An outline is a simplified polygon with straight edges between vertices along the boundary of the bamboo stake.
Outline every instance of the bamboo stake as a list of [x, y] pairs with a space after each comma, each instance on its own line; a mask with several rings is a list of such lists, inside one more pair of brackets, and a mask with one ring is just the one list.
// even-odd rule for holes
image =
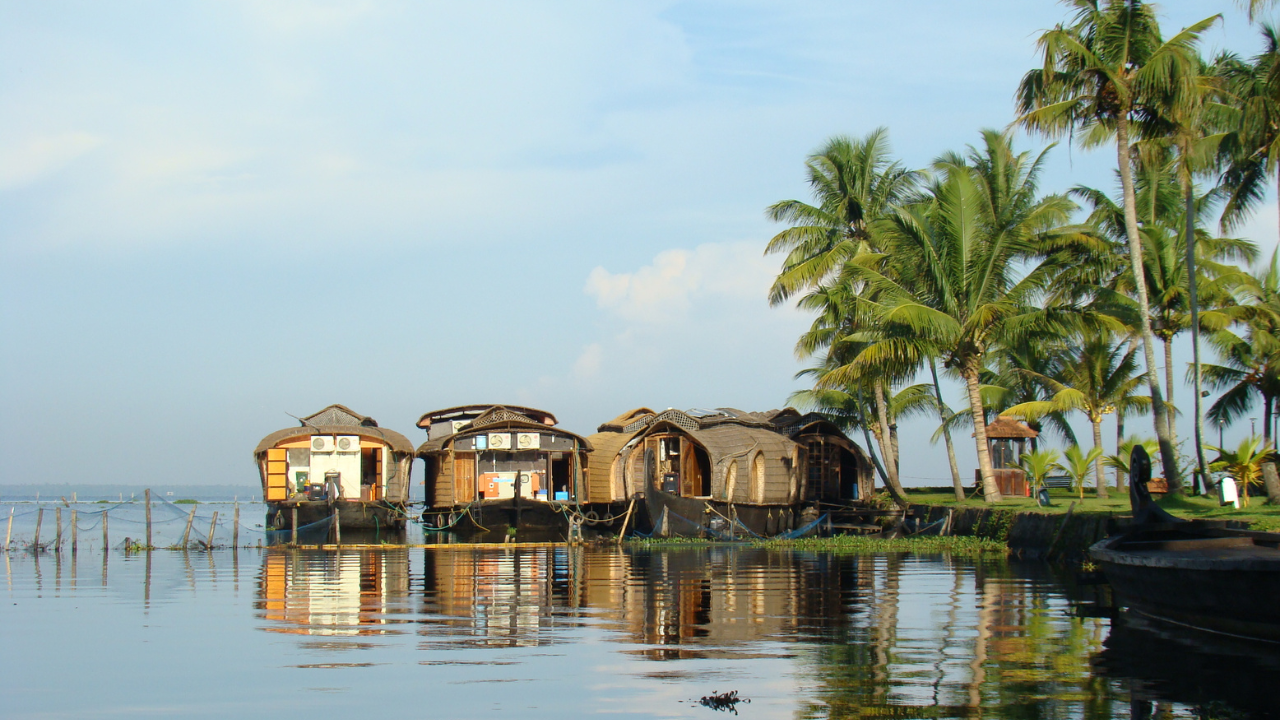
[[291, 544], [296, 547], [297, 544], [297, 508], [295, 505], [291, 510]]
[[208, 536], [207, 548], [212, 549], [213, 545], [213, 541], [216, 529], [216, 525], [219, 515], [218, 511], [214, 511]]
[[232, 537], [232, 545], [233, 549], [238, 547], [238, 531], [240, 519], [240, 509], [237, 502], [234, 507]]
[[196, 511], [196, 507], [194, 504], [188, 517], [183, 536], [182, 543], [182, 548], [184, 549], [188, 546], [189, 537]]
[[77, 553], [78, 547], [78, 541], [77, 510], [72, 508], [70, 522], [71, 528], [71, 552], [73, 556]]
[[145, 490], [146, 514], [146, 542], [147, 550], [151, 550], [152, 546], [152, 523], [150, 490], [149, 488]]
[[55, 536], [55, 552], [60, 554], [63, 534], [63, 528], [61, 507], [55, 506], [56, 531]]
[[15, 508], [11, 506], [11, 510], [6, 531], [6, 537], [4, 546], [4, 550], [7, 552], [10, 547], [12, 528]]
[[39, 552], [40, 548], [39, 537], [41, 528], [44, 509], [42, 507], [38, 509], [36, 526], [33, 543], [34, 551]]
[[621, 545], [625, 537], [625, 534], [630, 521], [635, 502], [635, 498], [633, 497], [630, 502], [625, 516], [623, 525], [617, 539], [617, 544]]
[[102, 528], [104, 552], [104, 563], [105, 561], [105, 555], [109, 548], [108, 519], [108, 513], [105, 509], [102, 514]]
[[340, 513], [340, 510], [335, 507], [334, 514], [334, 520], [335, 542], [339, 547], [342, 543], [341, 538]]

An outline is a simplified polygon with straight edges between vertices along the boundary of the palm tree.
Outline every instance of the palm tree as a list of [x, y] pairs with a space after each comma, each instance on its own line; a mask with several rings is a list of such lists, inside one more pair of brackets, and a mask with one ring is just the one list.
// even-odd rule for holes
[[[766, 214], [773, 221], [791, 224], [767, 243], [765, 254], [786, 253], [782, 269], [769, 291], [771, 305], [781, 304], [799, 292], [810, 290], [799, 306], [820, 311], [811, 331], [797, 343], [797, 354], [804, 357], [837, 343], [857, 325], [852, 300], [866, 289], [841, 277], [846, 264], [856, 257], [877, 247], [871, 230], [875, 220], [914, 194], [921, 176], [890, 159], [887, 131], [879, 127], [860, 141], [837, 135], [806, 160], [809, 180], [817, 205], [791, 199], [771, 205]], [[888, 418], [885, 376], [898, 370], [897, 375], [912, 374], [899, 368], [880, 367], [874, 372], [868, 389], [875, 408], [875, 436], [880, 443], [887, 483], [895, 493], [900, 491], [896, 455], [890, 446], [892, 431]], [[862, 385], [854, 381], [831, 386]]]
[[1037, 494], [1046, 477], [1055, 470], [1063, 469], [1062, 465], [1057, 462], [1061, 456], [1057, 450], [1044, 449], [1023, 453], [1020, 458], [1020, 464], [1031, 480], [1033, 485], [1033, 494]]
[[1237, 0], [1237, 4], [1247, 9], [1249, 20], [1252, 22], [1259, 13], [1265, 9], [1269, 8], [1275, 4], [1276, 0]]
[[1235, 112], [1234, 124], [1219, 147], [1228, 165], [1221, 182], [1229, 194], [1222, 213], [1222, 229], [1227, 232], [1242, 223], [1263, 200], [1273, 177], [1280, 186], [1280, 36], [1274, 26], [1264, 23], [1261, 29], [1264, 45], [1263, 51], [1249, 62], [1244, 62], [1232, 55], [1225, 55], [1217, 61], [1218, 72], [1226, 81], [1227, 101]]
[[[1076, 13], [1070, 26], [1061, 24], [1041, 35], [1038, 44], [1043, 52], [1043, 65], [1025, 74], [1017, 92], [1018, 126], [1053, 137], [1078, 131], [1085, 146], [1097, 146], [1114, 135], [1122, 188], [1125, 228], [1133, 277], [1141, 278], [1142, 247], [1137, 222], [1132, 164], [1133, 123], [1187, 90], [1198, 59], [1194, 47], [1201, 33], [1217, 20], [1217, 16], [1201, 20], [1164, 42], [1152, 7], [1138, 0], [1067, 0]], [[1176, 487], [1181, 481], [1163, 397], [1155, 372], [1156, 362], [1146, 286], [1140, 281], [1136, 283], [1144, 357], [1165, 474]]]
[[809, 184], [817, 204], [785, 199], [769, 207], [765, 213], [769, 220], [790, 225], [770, 240], [765, 249], [765, 254], [786, 253], [782, 269], [771, 288], [769, 296], [771, 305], [779, 305], [798, 292], [817, 287], [837, 277], [846, 263], [858, 254], [879, 247], [873, 240], [871, 227], [875, 220], [912, 197], [921, 181], [920, 173], [908, 170], [890, 157], [887, 129], [877, 128], [860, 140], [836, 135], [806, 160]]
[[1261, 464], [1266, 461], [1272, 450], [1270, 443], [1254, 434], [1242, 439], [1237, 449], [1230, 450], [1210, 446], [1219, 452], [1220, 459], [1211, 464], [1211, 469], [1229, 473], [1240, 486], [1240, 495], [1246, 508], [1249, 504], [1249, 490], [1251, 486], [1261, 486]]
[[[1119, 411], [1132, 412], [1149, 406], [1150, 398], [1133, 394], [1144, 378], [1137, 373], [1136, 349], [1114, 342], [1106, 332], [1094, 332], [1086, 335], [1080, 344], [1069, 349], [1056, 378], [1026, 371], [1027, 375], [1054, 393], [1049, 400], [1024, 403], [1007, 409], [1003, 415], [1036, 418], [1057, 411], [1077, 410], [1085, 414], [1092, 426], [1094, 447], [1098, 452], [1095, 461], [1095, 478], [1103, 478], [1101, 456], [1103, 452], [1101, 426], [1104, 415]], [[1108, 497], [1104, 482], [1098, 484], [1098, 497]]]
[[1000, 337], [1025, 332], [1061, 330], [1058, 315], [1033, 307], [1030, 302], [1045, 288], [1053, 273], [1040, 261], [1076, 206], [1063, 195], [1038, 197], [1036, 182], [1045, 157], [1013, 152], [1009, 136], [987, 129], [980, 148], [971, 148], [967, 157], [946, 156], [937, 163], [942, 178], [931, 188], [931, 199], [894, 211], [878, 230], [888, 251], [863, 256], [849, 267], [850, 274], [876, 292], [858, 299], [885, 336], [868, 344], [849, 364], [832, 372], [826, 382], [835, 383], [902, 354], [904, 347], [913, 343], [935, 348], [966, 383], [984, 495], [989, 502], [1001, 501], [987, 446], [985, 412], [980, 394], [980, 377], [989, 347]]
[[1140, 439], [1135, 436], [1131, 436], [1117, 445], [1117, 453], [1103, 457], [1103, 464], [1116, 470], [1115, 486], [1116, 490], [1123, 490], [1122, 477], [1128, 475], [1130, 471], [1129, 465], [1134, 446], [1141, 445], [1148, 455], [1152, 455], [1158, 451], [1158, 442], [1154, 439]]
[[1273, 253], [1270, 263], [1252, 276], [1241, 288], [1243, 297], [1239, 305], [1230, 309], [1230, 314], [1244, 325], [1244, 336], [1225, 330], [1215, 333], [1210, 339], [1224, 362], [1220, 365], [1205, 364], [1203, 371], [1207, 383], [1212, 389], [1226, 391], [1209, 409], [1209, 418], [1220, 423], [1227, 423], [1245, 414], [1255, 400], [1261, 399], [1263, 407], [1263, 438], [1269, 441], [1273, 438], [1273, 421], [1276, 411], [1276, 401], [1280, 396], [1280, 250]]
[[[1102, 454], [1101, 448], [1095, 447], [1090, 449], [1089, 453], [1084, 453], [1078, 445], [1073, 445], [1065, 451], [1066, 464], [1062, 467], [1073, 480], [1073, 487], [1078, 489], [1080, 500], [1084, 499], [1084, 487], [1090, 473], [1097, 473], [1098, 462]], [[1095, 481], [1100, 497], [1105, 497], [1105, 481], [1102, 475], [1098, 474]]]

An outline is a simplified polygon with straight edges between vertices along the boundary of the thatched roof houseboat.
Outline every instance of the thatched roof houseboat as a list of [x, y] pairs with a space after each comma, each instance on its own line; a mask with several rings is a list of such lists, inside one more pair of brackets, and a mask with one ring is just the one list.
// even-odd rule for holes
[[600, 426], [598, 433], [591, 438], [597, 450], [592, 459], [590, 485], [617, 496], [644, 495], [652, 524], [666, 534], [702, 534], [721, 526], [741, 524], [757, 535], [771, 535], [794, 529], [803, 505], [850, 501], [867, 496], [871, 490], [871, 468], [860, 448], [818, 414], [802, 415], [793, 409], [754, 413], [728, 408], [683, 411], [671, 409], [658, 413], [641, 407]]
[[[508, 405], [469, 405], [425, 413], [417, 425], [428, 433], [428, 439], [416, 451], [426, 464], [424, 481], [428, 510], [423, 513], [427, 525], [471, 535], [492, 533], [505, 535], [509, 526], [520, 530], [542, 529], [551, 535], [562, 534], [567, 524], [566, 515], [584, 511], [579, 509], [592, 501], [585, 474], [591, 444], [581, 436], [556, 427], [555, 415], [537, 409]], [[533, 539], [528, 532], [520, 539]]]
[[254, 458], [259, 470], [269, 527], [284, 529], [285, 523], [292, 525], [295, 510], [299, 526], [330, 519], [337, 511], [342, 528], [403, 529], [410, 488], [410, 475], [414, 449], [411, 442], [401, 434], [378, 426], [377, 421], [336, 403], [300, 420], [299, 426], [276, 431], [264, 437], [254, 450]]

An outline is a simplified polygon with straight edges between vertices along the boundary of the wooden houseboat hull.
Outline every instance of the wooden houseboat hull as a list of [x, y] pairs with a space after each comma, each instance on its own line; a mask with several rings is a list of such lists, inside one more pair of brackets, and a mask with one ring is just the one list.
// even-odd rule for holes
[[770, 537], [791, 531], [800, 526], [803, 510], [799, 504], [762, 506], [732, 503], [704, 498], [686, 498], [655, 488], [649, 488], [645, 495], [645, 504], [651, 533], [657, 536], [668, 537], [738, 539], [755, 536]]
[[321, 501], [307, 501], [268, 503], [266, 515], [267, 527], [278, 530], [289, 529], [292, 524], [293, 510], [297, 510], [297, 525], [301, 527], [337, 517], [342, 530], [374, 530], [404, 532], [408, 513], [403, 505], [379, 502], [371, 503], [356, 501], [340, 500], [335, 502]]
[[616, 535], [621, 529], [626, 508], [614, 506], [578, 506], [522, 498], [518, 504], [510, 498], [478, 501], [465, 507], [425, 510], [420, 517], [428, 536], [450, 536], [454, 539], [467, 542], [506, 542], [509, 537], [516, 542], [564, 542], [571, 539], [574, 524], [580, 527], [580, 540]]

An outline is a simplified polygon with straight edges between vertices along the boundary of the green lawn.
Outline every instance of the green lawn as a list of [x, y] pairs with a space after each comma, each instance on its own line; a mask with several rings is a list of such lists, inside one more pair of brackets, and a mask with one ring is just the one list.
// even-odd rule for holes
[[[1258, 530], [1280, 530], [1280, 506], [1265, 505], [1266, 497], [1252, 497], [1250, 507], [1238, 509], [1220, 506], [1215, 498], [1183, 496], [1169, 496], [1159, 501], [1160, 505], [1173, 514], [1187, 519], [1208, 519], [1239, 520], [1250, 523], [1250, 528]], [[1130, 508], [1127, 492], [1111, 491], [1107, 499], [1098, 499], [1092, 490], [1086, 490], [1083, 501], [1072, 490], [1049, 490], [1053, 506], [1041, 508], [1037, 506], [1033, 498], [1019, 497], [1007, 497], [997, 507], [1019, 511], [1033, 511], [1047, 513], [1065, 513], [1074, 501], [1076, 513], [1098, 513], [1129, 514]], [[908, 500], [914, 503], [944, 506], [957, 506], [951, 489], [931, 488], [907, 488]], [[965, 500], [960, 507], [988, 507], [980, 495]]]

